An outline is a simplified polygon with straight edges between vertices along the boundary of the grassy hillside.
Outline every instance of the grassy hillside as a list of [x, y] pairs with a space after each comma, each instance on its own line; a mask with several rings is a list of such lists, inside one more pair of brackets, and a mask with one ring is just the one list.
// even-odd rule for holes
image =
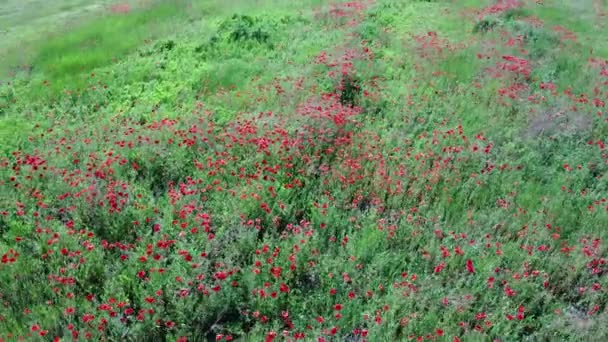
[[[0, 91], [0, 340], [265, 341], [427, 341], [603, 341], [608, 339], [606, 227], [608, 220], [608, 113], [608, 44], [605, 38], [608, 4], [600, 0], [561, 1], [473, 0], [454, 1], [376, 0], [356, 1], [200, 0], [97, 2], [94, 14], [81, 12], [92, 3], [62, 0], [43, 12], [38, 6], [15, 9], [19, 2], [0, 0], [0, 18], [23, 17], [2, 25], [15, 30], [30, 27], [32, 40], [19, 45], [3, 40], [0, 46], [13, 46], [0, 69], [7, 70]], [[56, 21], [52, 34], [35, 28], [50, 14], [80, 13], [70, 19]], [[20, 48], [28, 51], [27, 59], [19, 59]]]

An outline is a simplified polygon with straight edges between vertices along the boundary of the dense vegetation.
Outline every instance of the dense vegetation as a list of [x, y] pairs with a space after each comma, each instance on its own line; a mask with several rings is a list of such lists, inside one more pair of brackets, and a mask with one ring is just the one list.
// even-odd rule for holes
[[180, 1], [115, 4], [102, 14], [74, 24], [70, 31], [37, 38], [26, 66], [4, 63], [0, 97], [0, 341], [119, 340], [148, 341], [313, 340], [317, 341], [468, 340], [607, 340], [608, 334], [606, 242], [608, 217], [608, 112], [608, 42], [605, 38], [608, 4], [603, 0], [555, 1], [482, 0], [440, 1], [388, 0], [341, 2], [320, 1]]

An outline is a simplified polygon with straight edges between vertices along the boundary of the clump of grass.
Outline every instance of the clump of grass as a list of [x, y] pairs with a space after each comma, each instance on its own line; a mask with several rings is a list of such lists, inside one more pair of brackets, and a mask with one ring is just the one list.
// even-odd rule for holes
[[499, 24], [498, 21], [493, 18], [485, 18], [479, 21], [474, 25], [473, 32], [477, 33], [480, 32], [486, 32], [490, 31], [496, 27]]

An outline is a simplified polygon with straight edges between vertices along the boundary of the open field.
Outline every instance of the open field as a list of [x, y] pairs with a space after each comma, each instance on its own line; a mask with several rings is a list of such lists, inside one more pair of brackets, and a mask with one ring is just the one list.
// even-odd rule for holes
[[608, 185], [608, 39], [608, 2], [602, 1], [435, 0], [289, 1], [285, 0], [47, 1], [0, 0], [0, 279], [0, 341], [280, 341], [608, 341], [608, 267], [607, 263]]
[[105, 13], [117, 1], [105, 0], [98, 1], [78, 0], [46, 1], [34, 0], [1, 0], [0, 5], [0, 57], [4, 62], [0, 71], [3, 73], [2, 80], [6, 77], [5, 73], [11, 71], [10, 67], [30, 62], [31, 55], [36, 52], [38, 45], [54, 33], [64, 33], [76, 24], [89, 20]]

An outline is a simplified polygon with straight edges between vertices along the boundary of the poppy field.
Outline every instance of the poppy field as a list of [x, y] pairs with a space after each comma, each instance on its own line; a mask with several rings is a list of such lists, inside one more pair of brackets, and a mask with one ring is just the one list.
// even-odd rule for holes
[[604, 0], [426, 0], [287, 1], [277, 0], [179, 0], [151, 1], [104, 3], [103, 13], [36, 41], [23, 64], [2, 64], [0, 92], [0, 341], [433, 341], [606, 341], [608, 337], [608, 158], [608, 2]]

